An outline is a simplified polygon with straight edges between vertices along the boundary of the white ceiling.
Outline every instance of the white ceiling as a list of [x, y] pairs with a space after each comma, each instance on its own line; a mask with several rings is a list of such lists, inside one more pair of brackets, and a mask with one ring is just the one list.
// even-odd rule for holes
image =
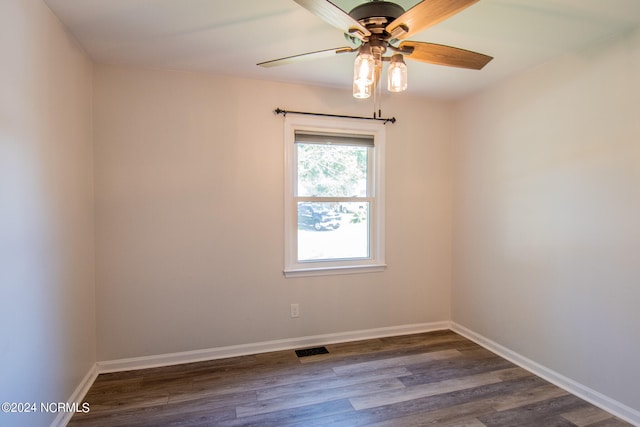
[[[257, 67], [255, 63], [302, 53], [348, 45], [340, 31], [326, 23], [291, 0], [44, 0], [76, 37], [96, 62], [126, 64], [147, 67], [199, 71], [261, 79], [350, 88], [354, 55], [344, 54], [329, 58], [270, 68]], [[519, 71], [532, 67], [560, 55], [630, 30], [640, 25], [640, 0], [482, 0], [457, 15], [411, 38], [418, 41], [426, 41], [449, 45], [490, 55], [496, 58], [479, 72], [409, 61], [409, 92], [441, 98], [459, 98]], [[332, 0], [337, 5], [347, 12], [364, 0]], [[396, 0], [406, 10], [416, 4], [418, 0]]]

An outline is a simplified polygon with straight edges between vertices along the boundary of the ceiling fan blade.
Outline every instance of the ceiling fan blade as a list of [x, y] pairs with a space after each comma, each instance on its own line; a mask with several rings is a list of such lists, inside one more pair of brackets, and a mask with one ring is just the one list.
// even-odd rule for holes
[[404, 54], [406, 58], [419, 61], [440, 65], [450, 66], [469, 69], [480, 70], [489, 62], [493, 59], [493, 57], [478, 53], [458, 48], [442, 45], [430, 43], [410, 41], [403, 41], [399, 46], [400, 49], [407, 48], [413, 48], [412, 54]]
[[306, 53], [258, 63], [257, 66], [267, 67], [271, 67], [285, 65], [293, 63], [330, 57], [340, 53], [353, 52], [357, 50], [349, 47], [339, 47], [341, 48], [336, 48]]
[[391, 34], [393, 38], [400, 39], [404, 39], [440, 22], [463, 10], [480, 0], [424, 0], [408, 10], [393, 21], [386, 27], [386, 31]]
[[331, 2], [327, 0], [293, 0], [297, 3], [322, 19], [331, 25], [340, 29], [345, 33], [350, 34], [362, 40], [371, 35], [370, 31], [347, 13]]

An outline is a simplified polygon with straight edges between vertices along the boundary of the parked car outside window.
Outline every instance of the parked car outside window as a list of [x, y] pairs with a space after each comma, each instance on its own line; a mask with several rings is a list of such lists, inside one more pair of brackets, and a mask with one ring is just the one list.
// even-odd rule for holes
[[308, 203], [300, 203], [298, 207], [298, 228], [310, 227], [318, 231], [323, 230], [334, 230], [340, 227], [341, 215], [332, 209], [324, 203], [306, 202]]

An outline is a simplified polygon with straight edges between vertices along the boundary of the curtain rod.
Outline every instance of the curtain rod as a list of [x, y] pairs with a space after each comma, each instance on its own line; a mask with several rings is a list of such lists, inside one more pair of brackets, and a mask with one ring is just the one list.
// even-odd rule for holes
[[274, 111], [275, 114], [280, 115], [293, 114], [308, 115], [328, 117], [345, 118], [368, 120], [382, 121], [384, 125], [389, 122], [393, 123], [397, 122], [395, 117], [387, 118], [374, 117], [367, 117], [357, 116], [341, 115], [318, 113], [305, 112], [284, 110], [277, 107]]

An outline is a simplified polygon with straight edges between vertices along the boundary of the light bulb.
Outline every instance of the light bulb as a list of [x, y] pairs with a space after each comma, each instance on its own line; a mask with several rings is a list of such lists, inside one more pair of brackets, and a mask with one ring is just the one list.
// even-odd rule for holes
[[388, 69], [388, 90], [391, 92], [400, 92], [406, 90], [407, 86], [407, 68], [404, 62], [401, 54], [396, 54], [391, 57], [391, 62]]
[[365, 43], [360, 49], [354, 64], [353, 89], [353, 96], [360, 99], [369, 98], [371, 94], [374, 83], [375, 73], [375, 59], [372, 54], [370, 46]]
[[372, 83], [374, 78], [375, 62], [374, 57], [370, 54], [359, 54], [356, 58], [354, 66], [354, 81], [362, 82], [368, 84]]

